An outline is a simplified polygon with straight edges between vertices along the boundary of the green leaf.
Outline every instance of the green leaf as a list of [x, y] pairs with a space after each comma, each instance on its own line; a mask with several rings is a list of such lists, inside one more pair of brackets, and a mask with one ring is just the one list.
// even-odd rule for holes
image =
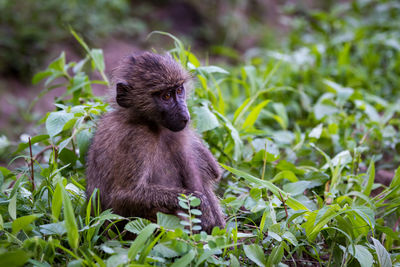
[[74, 115], [70, 113], [65, 112], [63, 109], [62, 111], [54, 112], [50, 113], [46, 121], [46, 128], [48, 133], [50, 137], [54, 137], [55, 136], [62, 131], [64, 127], [67, 122], [74, 118]]
[[371, 230], [373, 230], [375, 226], [375, 215], [374, 211], [370, 208], [366, 206], [353, 206], [352, 209], [362, 220], [370, 226]]
[[4, 176], [2, 172], [0, 170], [0, 188], [1, 188], [4, 182]]
[[48, 70], [44, 71], [43, 71], [36, 74], [34, 76], [32, 79], [32, 84], [36, 85], [38, 83], [42, 80], [50, 76], [53, 72]]
[[282, 237], [278, 234], [272, 231], [268, 231], [268, 236], [274, 239], [279, 242], [283, 241], [282, 240]]
[[280, 189], [273, 184], [271, 182], [259, 179], [251, 175], [239, 170], [232, 168], [220, 163], [221, 166], [232, 173], [240, 177], [242, 177], [248, 181], [254, 183], [259, 186], [266, 188], [272, 192], [279, 200], [281, 194], [286, 200], [286, 204], [291, 208], [295, 210], [308, 210], [308, 208], [301, 203], [295, 199], [291, 197], [285, 192]]
[[255, 188], [251, 188], [250, 192], [250, 196], [255, 200], [257, 201], [261, 198], [262, 194], [262, 193], [261, 189], [254, 187]]
[[199, 266], [200, 265], [206, 260], [214, 255], [218, 254], [220, 253], [220, 249], [210, 249], [212, 250], [207, 250], [205, 251], [201, 254], [199, 256], [195, 266]]
[[194, 250], [192, 249], [186, 254], [174, 262], [171, 266], [172, 267], [183, 267], [187, 266], [191, 263], [195, 256], [196, 255]]
[[365, 102], [360, 100], [356, 100], [355, 103], [357, 107], [358, 108], [365, 112], [365, 113], [369, 118], [371, 121], [380, 122], [381, 118], [379, 114], [375, 108], [371, 105]]
[[234, 114], [233, 122], [235, 122], [237, 120], [238, 116], [242, 114], [250, 107], [251, 103], [249, 103], [252, 99], [253, 98], [248, 98], [241, 104], [242, 105], [238, 107], [240, 108], [237, 108]]
[[286, 179], [292, 182], [297, 182], [298, 180], [297, 176], [291, 171], [287, 170], [284, 170], [275, 175], [273, 179], [269, 181], [272, 183], [275, 183], [283, 179]]
[[39, 230], [42, 234], [47, 235], [60, 235], [60, 236], [66, 233], [67, 232], [64, 221], [60, 222], [47, 224], [44, 224], [39, 226]]
[[71, 200], [68, 195], [67, 191], [62, 187], [61, 186], [63, 197], [63, 201], [64, 207], [63, 211], [65, 220], [65, 226], [67, 230], [67, 236], [68, 242], [71, 248], [75, 251], [78, 249], [79, 241], [79, 235], [78, 228], [73, 208]]
[[361, 245], [355, 245], [354, 248], [356, 250], [353, 250], [353, 246], [349, 246], [348, 249], [349, 253], [355, 258], [356, 258], [358, 262], [359, 262], [361, 267], [369, 267], [373, 266], [373, 257], [372, 255], [366, 247]]
[[94, 66], [96, 69], [102, 72], [105, 70], [105, 66], [104, 61], [103, 51], [100, 49], [92, 49], [90, 52], [90, 54], [92, 58]]
[[166, 32], [160, 31], [153, 31], [148, 35], [148, 39], [151, 35], [156, 34], [158, 34], [167, 36], [174, 40], [175, 47], [174, 51], [178, 53], [179, 57], [179, 59], [183, 65], [186, 65], [187, 61], [187, 50], [185, 50], [183, 43], [178, 38], [171, 34]]
[[200, 216], [201, 214], [202, 216], [202, 212], [200, 210], [196, 209], [191, 209], [191, 213], [194, 215]]
[[197, 67], [196, 70], [197, 71], [201, 73], [202, 72], [204, 72], [208, 74], [215, 73], [228, 74], [230, 73], [226, 70], [220, 67], [216, 66], [204, 66], [200, 67]]
[[26, 216], [20, 217], [16, 219], [12, 222], [12, 232], [14, 235], [18, 233], [21, 230], [26, 230], [30, 223], [31, 223], [39, 217], [36, 215], [28, 215]]
[[188, 57], [188, 63], [189, 61], [192, 65], [193, 63], [193, 66], [197, 68], [200, 67], [201, 64], [197, 58], [194, 54], [188, 51], [186, 51], [187, 59]]
[[337, 204], [323, 207], [321, 210], [307, 213], [305, 217], [307, 221], [301, 225], [306, 230], [307, 239], [312, 242], [317, 236], [320, 231], [324, 229], [325, 225], [329, 222], [334, 218], [352, 210], [341, 209]]
[[90, 145], [90, 142], [93, 135], [92, 131], [89, 130], [91, 129], [84, 129], [78, 133], [76, 137], [77, 143], [79, 149], [79, 153], [81, 158], [84, 158]]
[[82, 74], [78, 74], [70, 81], [70, 85], [68, 87], [68, 92], [67, 92], [62, 96], [60, 97], [62, 98], [67, 95], [72, 93], [80, 89], [84, 89], [83, 88], [91, 83], [86, 75]]
[[313, 128], [309, 134], [309, 138], [314, 138], [319, 139], [321, 135], [323, 129], [323, 125], [322, 123], [320, 124], [314, 128]]
[[363, 194], [367, 196], [370, 196], [371, 190], [372, 192], [372, 187], [374, 182], [375, 176], [375, 167], [374, 162], [375, 161], [371, 160], [370, 165], [367, 172], [369, 177], [366, 185], [363, 191]]
[[49, 64], [48, 69], [59, 72], [64, 72], [65, 64], [65, 52], [62, 52], [59, 57]]
[[85, 64], [88, 60], [88, 57], [86, 57], [78, 62], [77, 63], [77, 64], [73, 66], [73, 71], [76, 75], [77, 74], [82, 71], [82, 69]]
[[[31, 138], [31, 143], [32, 145], [39, 142], [46, 140], [49, 138], [49, 135], [45, 134], [46, 135], [38, 135]], [[19, 144], [17, 150], [13, 153], [16, 154], [20, 152], [29, 147], [29, 142], [25, 142], [27, 143], [21, 143]]]
[[298, 246], [298, 242], [296, 238], [291, 232], [287, 231], [282, 235], [282, 239], [283, 238], [288, 241], [293, 245], [296, 247]]
[[[129, 259], [126, 253], [121, 253], [113, 255], [112, 256], [108, 258], [106, 262], [107, 266], [107, 267], [111, 267], [126, 266], [129, 261]], [[80, 266], [82, 266], [81, 264]]]
[[230, 262], [229, 266], [234, 267], [240, 267], [240, 263], [236, 257], [232, 254], [229, 254], [230, 258]]
[[157, 225], [153, 224], [149, 224], [142, 230], [131, 245], [128, 252], [128, 258], [132, 260], [135, 260], [136, 256], [139, 252], [145, 248], [144, 245], [146, 242], [157, 228]]
[[242, 126], [242, 129], [253, 127], [253, 126], [257, 119], [261, 111], [271, 100], [268, 99], [258, 104], [258, 105], [254, 107], [245, 120]]
[[344, 166], [351, 162], [352, 162], [352, 158], [351, 153], [347, 150], [343, 151], [342, 151], [339, 153], [332, 159], [323, 166], [322, 165], [322, 169], [326, 169], [331, 166], [334, 167], [338, 165], [340, 162], [340, 166]]
[[[103, 212], [102, 213], [99, 217], [96, 218], [100, 221], [115, 220], [124, 220], [125, 218], [116, 214], [111, 213], [111, 211], [109, 210], [107, 210]], [[146, 219], [142, 219], [142, 220], [147, 221]]]
[[189, 208], [189, 207], [186, 202], [180, 200], [178, 203], [180, 207], [181, 207], [186, 210], [190, 209]]
[[168, 258], [172, 258], [177, 257], [180, 255], [175, 249], [177, 248], [169, 243], [160, 243], [155, 246], [153, 250], [154, 251], [161, 254], [163, 257]]
[[14, 251], [7, 251], [3, 253], [0, 254], [0, 266], [5, 266], [3, 267], [10, 266], [16, 266], [14, 267], [22, 266], [28, 261], [29, 257], [28, 253], [22, 250], [16, 250]]
[[181, 220], [183, 221], [180, 221], [180, 224], [184, 226], [190, 226], [190, 222], [185, 221]]
[[298, 195], [303, 194], [306, 189], [309, 189], [314, 187], [319, 186], [323, 184], [318, 181], [297, 181], [299, 182], [292, 183], [288, 183], [283, 186], [283, 190], [284, 190], [294, 196]]
[[278, 246], [275, 246], [272, 250], [271, 254], [268, 257], [267, 266], [275, 266], [273, 265], [280, 263], [284, 255], [283, 242]]
[[62, 191], [61, 187], [62, 187], [60, 183], [57, 183], [57, 184], [53, 193], [52, 200], [52, 204], [51, 208], [52, 216], [53, 220], [56, 222], [58, 221], [61, 210], [63, 197], [62, 195]]
[[257, 244], [253, 244], [249, 245], [244, 245], [243, 248], [245, 254], [248, 258], [259, 266], [265, 267], [266, 265], [266, 260], [265, 258], [263, 249]]
[[159, 212], [157, 212], [157, 224], [160, 226], [164, 227], [164, 228], [173, 230], [177, 228], [181, 228], [183, 229], [182, 225], [180, 224], [180, 220], [177, 216], [166, 214]]
[[211, 130], [219, 126], [219, 123], [217, 117], [209, 110], [208, 106], [204, 105], [200, 106], [202, 107], [195, 107], [194, 106], [193, 111], [196, 116], [195, 115], [195, 120], [196, 128], [200, 133]]
[[149, 220], [141, 218], [139, 218], [132, 221], [130, 222], [125, 225], [125, 230], [126, 230], [135, 234], [138, 234], [151, 223]]
[[261, 95], [268, 92], [272, 91], [277, 88], [273, 87], [271, 87], [271, 88], [264, 90], [259, 91], [253, 96], [245, 100], [245, 102], [235, 111], [234, 116], [232, 123], [236, 126], [237, 126], [237, 124], [241, 119], [242, 117], [247, 111], [251, 106], [256, 99]]
[[392, 267], [392, 264], [391, 259], [389, 254], [385, 248], [377, 239], [373, 238], [372, 238], [375, 248], [376, 253], [378, 258], [379, 266], [382, 267]]
[[274, 115], [274, 117], [284, 130], [286, 130], [288, 126], [288, 117], [285, 106], [281, 103], [273, 103], [273, 107], [277, 114], [275, 117]]
[[61, 142], [60, 143], [58, 149], [58, 151], [59, 153], [63, 152], [64, 148], [71, 142], [72, 138], [73, 137], [69, 137], [65, 139]]
[[200, 205], [201, 203], [200, 199], [199, 198], [195, 198], [191, 200], [190, 201], [190, 206], [192, 207], [196, 207]]
[[339, 112], [339, 109], [333, 106], [327, 105], [321, 103], [317, 103], [313, 108], [314, 115], [317, 120], [321, 120], [323, 117], [328, 116], [328, 117], [333, 115]]
[[16, 206], [17, 194], [14, 194], [14, 195], [10, 200], [8, 207], [8, 211], [10, 215], [10, 216], [14, 221], [16, 218]]
[[396, 170], [394, 177], [391, 182], [390, 184], [390, 188], [393, 188], [399, 185], [400, 185], [400, 168], [399, 166]]

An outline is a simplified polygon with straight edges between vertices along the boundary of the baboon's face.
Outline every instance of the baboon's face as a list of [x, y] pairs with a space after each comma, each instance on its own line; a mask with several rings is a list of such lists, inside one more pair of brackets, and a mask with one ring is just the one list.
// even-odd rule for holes
[[156, 104], [157, 110], [159, 115], [157, 119], [161, 125], [167, 128], [172, 131], [177, 132], [183, 130], [186, 126], [190, 118], [190, 117], [186, 103], [186, 94], [184, 86], [182, 85], [177, 87], [169, 88], [164, 90], [153, 94], [153, 98]]

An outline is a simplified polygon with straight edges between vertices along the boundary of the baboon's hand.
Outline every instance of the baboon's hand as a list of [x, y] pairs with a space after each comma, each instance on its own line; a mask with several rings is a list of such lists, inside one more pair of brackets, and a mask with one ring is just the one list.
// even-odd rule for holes
[[198, 191], [196, 191], [192, 194], [196, 197], [199, 198], [201, 202], [200, 207], [201, 212], [202, 210], [203, 217], [206, 213], [210, 213], [210, 207], [211, 207], [209, 202], [205, 194], [202, 193]]
[[226, 224], [225, 220], [225, 216], [220, 211], [216, 211], [214, 218], [215, 216], [215, 226], [217, 226], [221, 229], [225, 228]]
[[193, 195], [197, 197], [201, 200], [200, 209], [202, 213], [202, 215], [200, 219], [201, 221], [202, 230], [207, 231], [205, 232], [211, 233], [212, 230], [214, 226], [219, 226], [216, 222], [213, 212], [211, 209], [211, 206], [208, 199], [205, 194], [201, 193], [202, 192], [195, 191]]

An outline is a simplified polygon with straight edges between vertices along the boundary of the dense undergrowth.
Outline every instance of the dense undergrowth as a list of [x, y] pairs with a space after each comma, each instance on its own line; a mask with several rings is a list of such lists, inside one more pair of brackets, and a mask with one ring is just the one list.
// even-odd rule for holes
[[[131, 264], [135, 266], [152, 264], [178, 266], [241, 266], [246, 265], [269, 266], [400, 266], [400, 169], [395, 172], [399, 165], [400, 65], [400, 25], [394, 20], [400, 16], [400, 5], [395, 1], [363, 1], [349, 5], [343, 5], [329, 13], [315, 12], [297, 21], [296, 27], [282, 51], [251, 50], [246, 55], [246, 62], [238, 66], [219, 67], [202, 65], [199, 59], [174, 37], [175, 47], [169, 52], [197, 78], [189, 101], [194, 127], [203, 137], [210, 149], [226, 171], [218, 190], [228, 223], [226, 229], [215, 228], [211, 235], [194, 233], [198, 224], [198, 201], [188, 196], [181, 196], [181, 204], [190, 219], [182, 223], [175, 217], [159, 213], [157, 222], [151, 223], [141, 218], [125, 218], [99, 208], [97, 194], [85, 200], [85, 156], [99, 116], [110, 108], [104, 100], [91, 94], [92, 84], [108, 85], [101, 49], [91, 49], [75, 34], [86, 52], [86, 57], [79, 62], [66, 62], [64, 52], [48, 68], [34, 77], [33, 82], [45, 81], [46, 91], [65, 86], [65, 94], [56, 99], [55, 110], [42, 119], [43, 133], [19, 145], [15, 154], [26, 159], [28, 165], [12, 170], [0, 167], [0, 266], [20, 265], [49, 266], [57, 265], [112, 266]], [[122, 234], [116, 232], [112, 224], [122, 220], [130, 220]], [[392, 173], [390, 183], [382, 184], [381, 170]], [[127, 231], [138, 235], [135, 241], [123, 239]], [[92, 80], [89, 75], [90, 70], [97, 71], [102, 80]]]

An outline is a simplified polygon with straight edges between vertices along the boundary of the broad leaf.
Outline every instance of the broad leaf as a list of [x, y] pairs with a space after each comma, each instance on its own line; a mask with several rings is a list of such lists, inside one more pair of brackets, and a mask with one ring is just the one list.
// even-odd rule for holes
[[249, 245], [245, 245], [244, 244], [243, 249], [245, 253], [248, 258], [259, 266], [264, 267], [266, 266], [266, 258], [265, 260], [264, 252], [260, 245], [256, 244], [253, 244]]
[[54, 137], [55, 136], [62, 131], [66, 123], [70, 120], [74, 118], [74, 114], [65, 112], [63, 109], [62, 111], [54, 112], [50, 113], [46, 121], [46, 129], [50, 137]]
[[222, 167], [234, 174], [240, 177], [242, 177], [248, 181], [256, 184], [271, 191], [279, 200], [281, 194], [285, 200], [286, 198], [286, 204], [291, 208], [295, 210], [308, 210], [308, 208], [301, 203], [295, 199], [291, 197], [285, 192], [283, 191], [273, 184], [271, 182], [259, 179], [251, 175], [244, 172], [225, 165], [224, 164], [220, 164]]
[[378, 258], [379, 264], [380, 267], [392, 267], [392, 264], [391, 259], [389, 254], [385, 248], [377, 239], [373, 238], [372, 238], [375, 248], [376, 253]]

